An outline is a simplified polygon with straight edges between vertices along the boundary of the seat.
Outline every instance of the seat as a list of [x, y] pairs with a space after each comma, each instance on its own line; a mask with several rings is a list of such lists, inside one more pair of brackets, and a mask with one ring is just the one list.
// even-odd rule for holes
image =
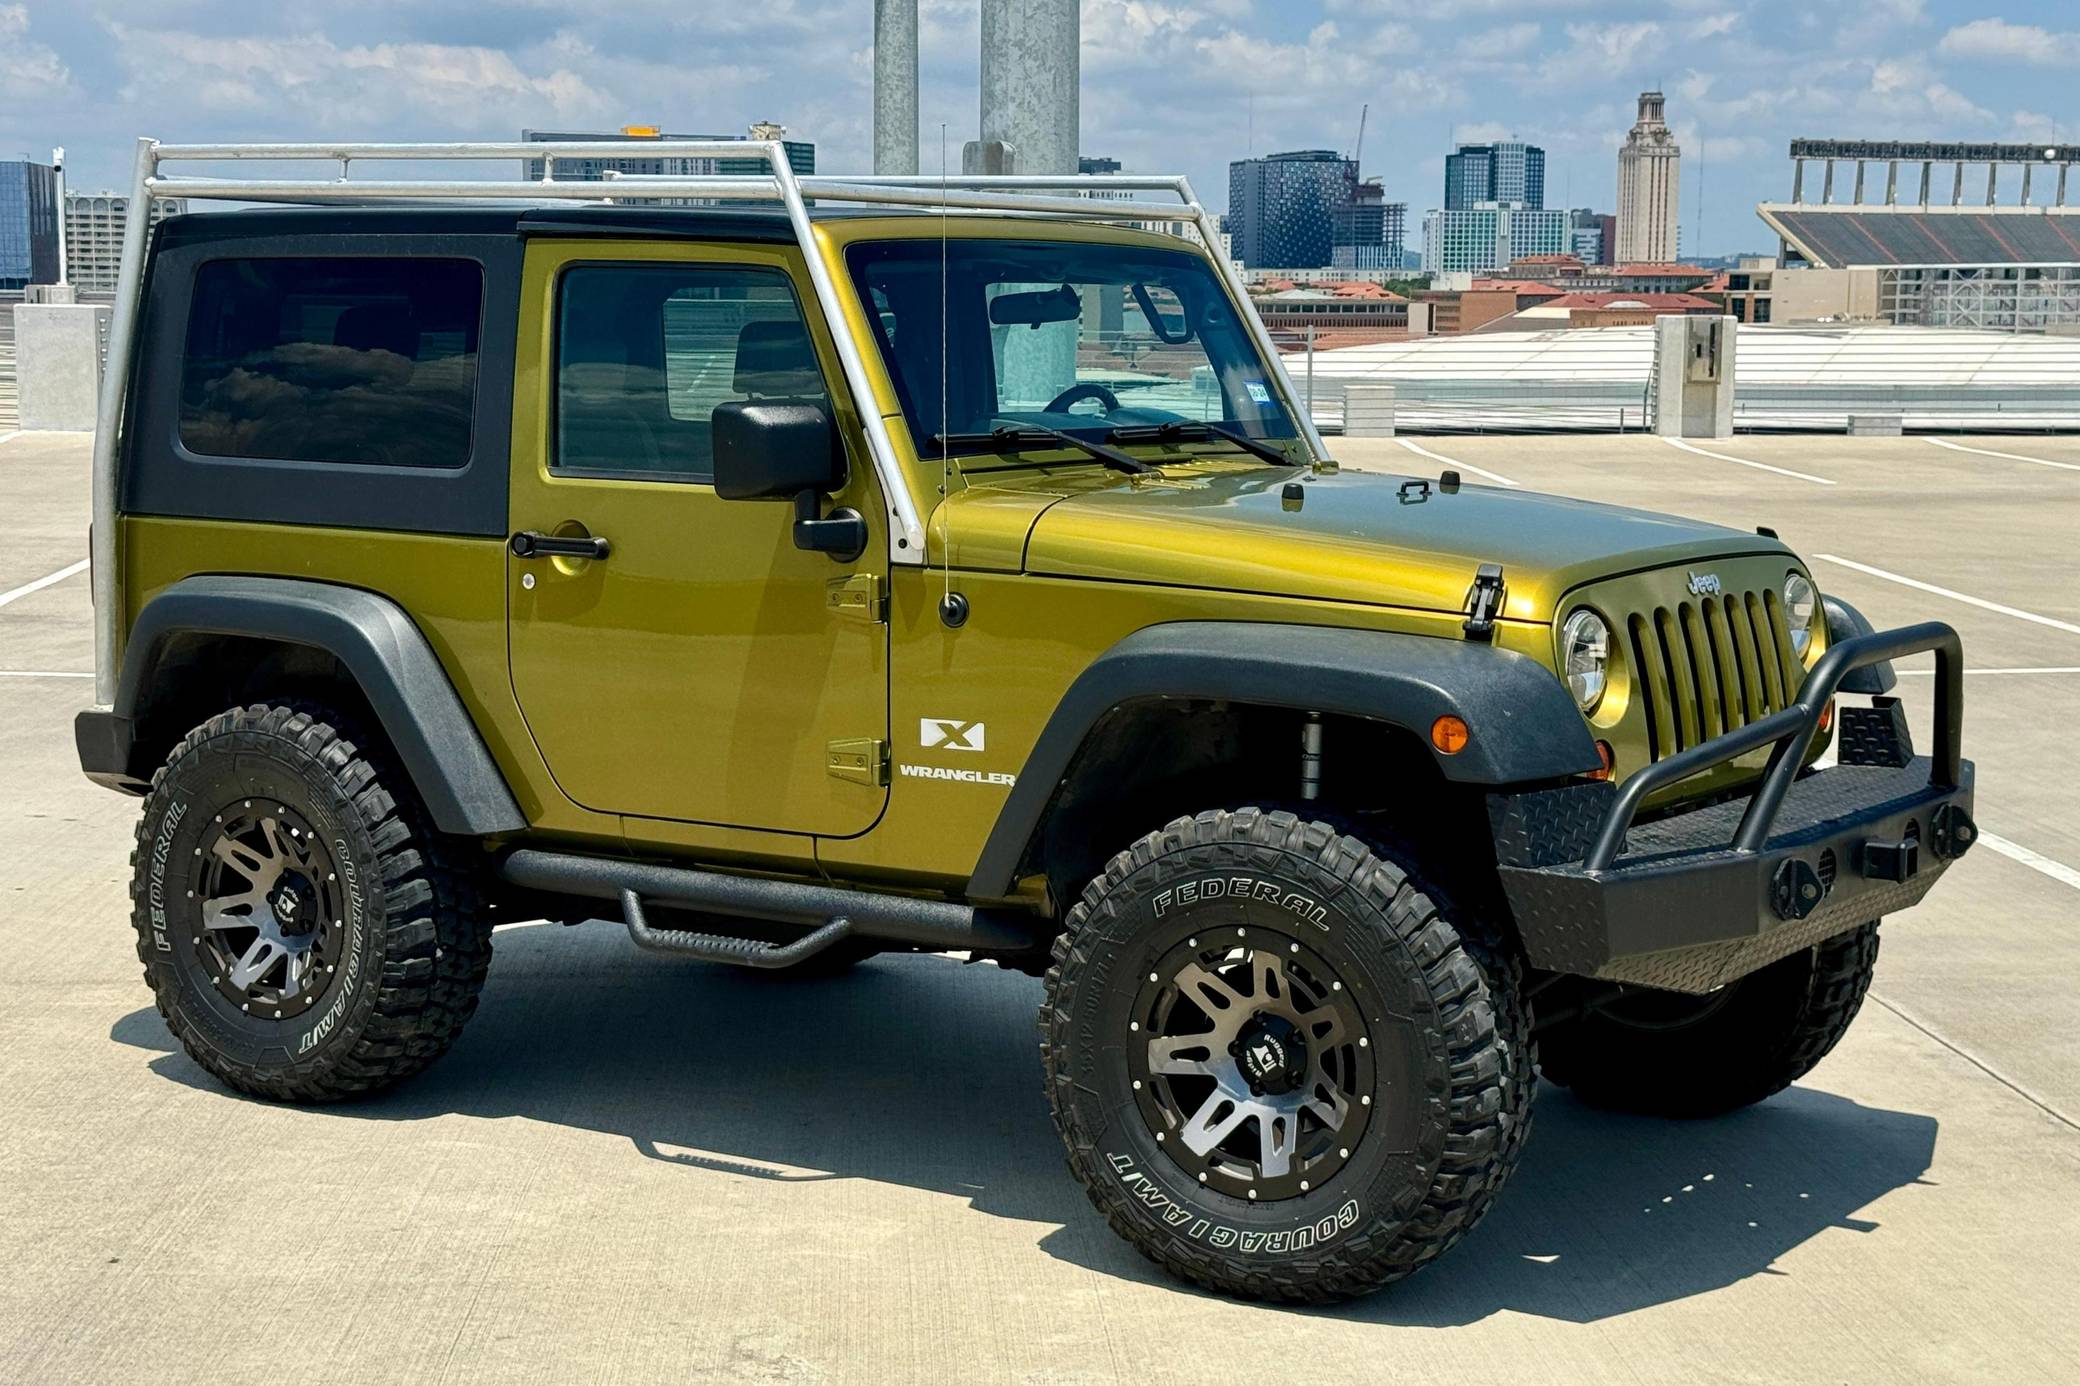
[[737, 394], [750, 398], [775, 399], [821, 399], [825, 394], [824, 382], [805, 326], [798, 318], [751, 321], [738, 331], [734, 384]]

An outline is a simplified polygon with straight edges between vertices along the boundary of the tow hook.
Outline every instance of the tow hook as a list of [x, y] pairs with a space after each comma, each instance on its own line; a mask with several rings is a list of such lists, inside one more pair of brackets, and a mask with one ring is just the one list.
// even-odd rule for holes
[[1940, 807], [1933, 816], [1930, 826], [1930, 845], [1938, 857], [1947, 860], [1962, 856], [1977, 839], [1976, 826], [1966, 811], [1955, 802]]
[[1802, 920], [1811, 914], [1819, 905], [1826, 891], [1814, 867], [1802, 859], [1792, 858], [1783, 862], [1774, 874], [1771, 889], [1771, 905], [1778, 917], [1785, 920]]

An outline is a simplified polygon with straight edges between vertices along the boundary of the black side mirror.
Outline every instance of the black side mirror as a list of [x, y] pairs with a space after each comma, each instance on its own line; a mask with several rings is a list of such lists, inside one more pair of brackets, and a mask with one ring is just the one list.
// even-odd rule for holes
[[864, 517], [845, 507], [826, 517], [821, 514], [822, 497], [841, 488], [845, 479], [844, 454], [835, 421], [824, 406], [814, 403], [747, 400], [723, 402], [712, 413], [713, 480], [718, 497], [726, 500], [791, 499], [796, 507], [792, 538], [798, 548], [830, 554], [835, 561], [849, 562], [863, 554], [869, 535]]
[[835, 423], [827, 409], [816, 402], [728, 401], [716, 407], [712, 416], [714, 486], [720, 499], [792, 499], [804, 490], [825, 495], [840, 488], [844, 480], [844, 457]]

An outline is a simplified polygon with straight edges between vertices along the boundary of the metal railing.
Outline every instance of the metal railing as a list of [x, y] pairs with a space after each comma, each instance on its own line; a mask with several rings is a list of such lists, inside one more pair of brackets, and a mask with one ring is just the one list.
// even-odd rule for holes
[[[124, 416], [152, 203], [162, 198], [329, 204], [409, 201], [612, 202], [617, 184], [640, 181], [639, 197], [779, 203], [790, 223], [826, 321], [890, 511], [890, 563], [922, 565], [927, 559], [925, 531], [886, 421], [877, 405], [867, 360], [845, 327], [845, 304], [813, 231], [807, 200], [1085, 220], [1184, 222], [1196, 230], [1317, 461], [1328, 456], [1232, 262], [1218, 253], [1218, 230], [1182, 176], [1140, 177], [1118, 175], [837, 177], [797, 176], [780, 141], [646, 140], [639, 149], [646, 159], [764, 160], [767, 173], [555, 181], [560, 160], [626, 158], [632, 151], [627, 141], [567, 142], [166, 144], [147, 138], [138, 140], [111, 331], [94, 447], [92, 559], [96, 631], [96, 702], [114, 698], [118, 432]], [[541, 160], [541, 180], [438, 177], [353, 179], [355, 163], [465, 163]], [[166, 176], [169, 163], [336, 163], [337, 177]], [[1148, 193], [1173, 201], [1144, 201], [1120, 195]]]

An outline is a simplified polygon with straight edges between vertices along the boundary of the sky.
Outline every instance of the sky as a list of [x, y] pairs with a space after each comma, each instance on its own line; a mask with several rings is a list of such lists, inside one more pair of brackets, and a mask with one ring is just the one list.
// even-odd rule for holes
[[[2080, 139], [2080, 5], [2070, 0], [1140, 0], [1083, 0], [1081, 147], [1141, 172], [1185, 172], [1209, 207], [1225, 205], [1228, 161], [1255, 151], [1353, 147], [1368, 102], [1362, 169], [1410, 206], [1411, 231], [1441, 198], [1443, 159], [1455, 140], [1519, 137], [1548, 149], [1547, 205], [1614, 208], [1616, 155], [1641, 90], [1660, 85], [1684, 154], [1681, 218], [1685, 252], [1705, 256], [1774, 249], [1754, 203], [1788, 197], [1792, 137], [2006, 140]], [[871, 151], [872, 0], [594, 0], [343, 0], [323, 6], [239, 0], [0, 0], [0, 158], [67, 146], [70, 187], [83, 191], [125, 186], [137, 135], [172, 141], [515, 138], [522, 127], [598, 129], [648, 123], [683, 132], [739, 133], [753, 120], [777, 120], [817, 144], [821, 172], [867, 170]], [[977, 127], [977, 0], [922, 0], [922, 168], [937, 168], [942, 123], [952, 167]]]

